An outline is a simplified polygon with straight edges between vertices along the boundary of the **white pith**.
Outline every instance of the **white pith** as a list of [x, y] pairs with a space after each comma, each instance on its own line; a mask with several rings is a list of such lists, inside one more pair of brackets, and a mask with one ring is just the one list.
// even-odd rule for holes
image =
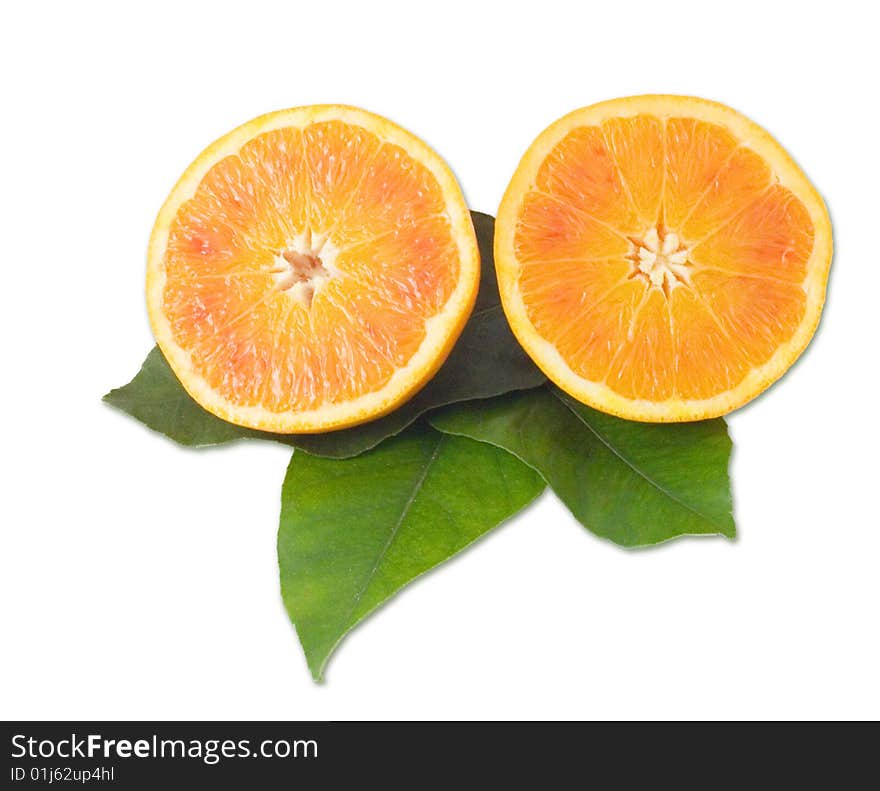
[[690, 281], [689, 250], [683, 247], [678, 235], [674, 232], [669, 232], [662, 236], [656, 227], [651, 227], [635, 245], [634, 261], [638, 271], [648, 279], [652, 285], [665, 291]]
[[[308, 309], [314, 298], [330, 280], [340, 276], [341, 272], [334, 266], [339, 250], [327, 235], [314, 235], [309, 227], [288, 242], [285, 249], [275, 254], [271, 271], [276, 288], [284, 292], [292, 299]], [[298, 265], [297, 257], [314, 264], [307, 269]]]

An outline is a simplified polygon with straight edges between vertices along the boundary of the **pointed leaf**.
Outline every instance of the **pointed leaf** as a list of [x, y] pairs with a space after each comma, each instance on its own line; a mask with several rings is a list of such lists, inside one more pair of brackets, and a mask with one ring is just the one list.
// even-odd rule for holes
[[579, 521], [596, 534], [628, 547], [649, 545], [687, 534], [721, 534], [732, 538], [735, 534], [728, 468], [732, 445], [723, 419], [677, 424], [649, 424], [623, 420], [584, 406], [557, 389], [541, 388], [482, 401], [456, 405], [430, 415], [431, 423], [439, 430], [487, 442], [510, 451], [538, 471]]
[[533, 500], [545, 488], [540, 476], [509, 453], [473, 440], [441, 434], [422, 422], [354, 459], [336, 460], [294, 453], [283, 486], [278, 548], [283, 600], [296, 628], [314, 678], [320, 681], [327, 659], [344, 635], [370, 612], [419, 575], [449, 558]]
[[182, 445], [198, 447], [223, 443], [244, 438], [275, 439], [276, 435], [244, 428], [225, 421], [204, 410], [184, 389], [169, 366], [158, 347], [154, 347], [147, 356], [139, 372], [131, 382], [106, 394], [102, 399], [108, 404], [127, 413], [152, 429], [164, 434]]
[[387, 437], [396, 434], [430, 409], [464, 400], [489, 397], [513, 390], [531, 388], [545, 381], [544, 376], [520, 347], [510, 330], [500, 304], [492, 254], [494, 218], [472, 211], [482, 259], [480, 290], [474, 312], [448, 359], [431, 381], [414, 397], [387, 416], [353, 428], [313, 435], [283, 435], [251, 430], [228, 423], [204, 410], [188, 395], [157, 348], [150, 352], [137, 376], [128, 384], [103, 396], [105, 401], [181, 444], [195, 447], [213, 445], [240, 439], [270, 439], [299, 448], [313, 454], [338, 458], [351, 457], [375, 446]]

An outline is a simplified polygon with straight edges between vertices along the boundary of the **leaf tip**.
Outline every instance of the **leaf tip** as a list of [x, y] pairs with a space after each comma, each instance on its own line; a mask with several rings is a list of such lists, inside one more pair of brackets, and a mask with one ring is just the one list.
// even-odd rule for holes
[[314, 657], [306, 654], [306, 659], [310, 674], [314, 683], [321, 686], [326, 684], [325, 670], [329, 659], [329, 654], [319, 657]]

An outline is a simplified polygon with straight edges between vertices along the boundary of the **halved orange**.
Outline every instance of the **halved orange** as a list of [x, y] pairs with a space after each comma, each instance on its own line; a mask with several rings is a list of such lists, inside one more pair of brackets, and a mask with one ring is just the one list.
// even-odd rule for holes
[[781, 376], [807, 346], [819, 321], [832, 254], [831, 223], [822, 199], [792, 159], [767, 132], [727, 106], [698, 98], [657, 95], [612, 100], [574, 111], [547, 128], [527, 150], [502, 200], [496, 224], [495, 259], [504, 310], [519, 341], [551, 380], [584, 403], [628, 419], [659, 422], [697, 420], [725, 414], [749, 401]]
[[461, 191], [450, 169], [425, 143], [384, 118], [354, 107], [328, 105], [297, 108], [266, 114], [228, 133], [205, 150], [184, 173], [159, 213], [148, 247], [147, 307], [156, 340], [181, 383], [195, 400], [218, 417], [243, 426], [282, 433], [317, 432], [355, 425], [389, 412], [425, 384], [446, 358], [472, 310], [479, 282], [479, 255], [472, 223]]

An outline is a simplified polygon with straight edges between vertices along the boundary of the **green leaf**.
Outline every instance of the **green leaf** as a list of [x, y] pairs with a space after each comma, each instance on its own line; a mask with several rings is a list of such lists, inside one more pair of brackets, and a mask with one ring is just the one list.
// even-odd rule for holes
[[534, 387], [545, 381], [544, 376], [520, 347], [510, 330], [500, 304], [492, 254], [494, 218], [472, 211], [482, 258], [481, 286], [474, 312], [447, 361], [431, 381], [412, 399], [387, 416], [354, 428], [314, 435], [285, 435], [256, 431], [231, 424], [205, 411], [186, 393], [157, 347], [149, 353], [140, 371], [130, 383], [105, 395], [105, 401], [180, 444], [194, 447], [214, 445], [240, 439], [268, 439], [296, 447], [313, 454], [338, 458], [351, 457], [377, 445], [387, 437], [398, 433], [427, 411], [463, 400], [489, 397], [510, 391]]
[[330, 654], [349, 630], [410, 581], [452, 556], [525, 506], [544, 489], [544, 482], [533, 470], [508, 453], [484, 443], [443, 434], [421, 422], [356, 458], [338, 460], [294, 453], [283, 486], [278, 548], [282, 595], [289, 614], [294, 623], [314, 678], [320, 681]]
[[154, 347], [147, 356], [139, 372], [132, 381], [120, 388], [112, 390], [102, 398], [105, 402], [137, 419], [152, 429], [164, 434], [182, 445], [197, 447], [218, 444], [244, 438], [276, 439], [275, 435], [248, 429], [227, 422], [206, 411], [195, 402], [184, 389], [172, 371], [158, 347]]
[[537, 470], [579, 521], [594, 533], [627, 547], [650, 545], [686, 534], [719, 534], [730, 537], [735, 535], [728, 467], [732, 445], [723, 419], [674, 424], [647, 424], [620, 419], [587, 407], [554, 388], [541, 388], [484, 401], [460, 404], [432, 414], [429, 421], [439, 430], [493, 444], [510, 452]]

